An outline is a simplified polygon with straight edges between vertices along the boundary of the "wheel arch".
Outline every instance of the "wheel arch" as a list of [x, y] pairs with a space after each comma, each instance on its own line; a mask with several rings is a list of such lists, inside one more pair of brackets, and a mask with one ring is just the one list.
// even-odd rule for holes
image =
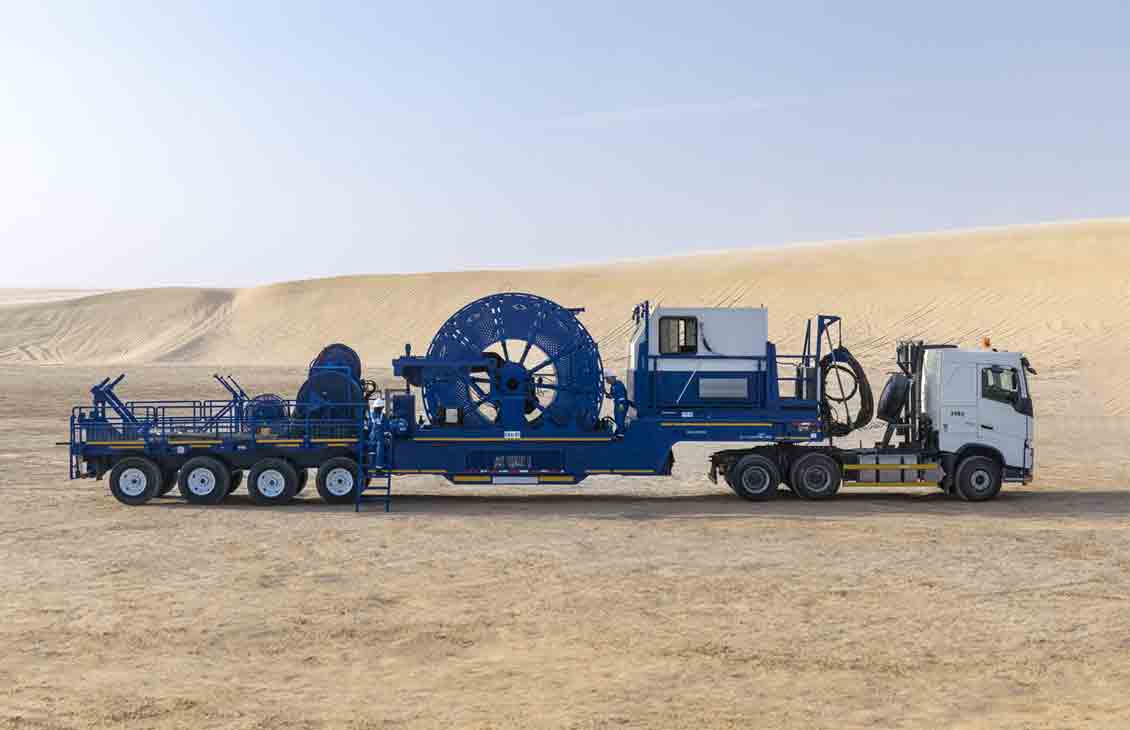
[[972, 443], [964, 445], [955, 452], [950, 467], [954, 467], [966, 458], [970, 456], [983, 456], [994, 460], [1003, 468], [1006, 464], [1002, 453], [997, 448], [981, 443]]

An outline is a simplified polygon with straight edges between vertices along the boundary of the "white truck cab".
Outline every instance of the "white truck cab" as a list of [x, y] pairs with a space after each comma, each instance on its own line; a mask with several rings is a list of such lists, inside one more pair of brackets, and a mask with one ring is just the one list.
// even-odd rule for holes
[[947, 454], [963, 453], [976, 446], [993, 452], [1002, 464], [1004, 481], [1030, 482], [1034, 469], [1034, 414], [1026, 374], [1030, 367], [1021, 353], [949, 348], [926, 350], [920, 397], [922, 415], [926, 417], [935, 437], [938, 451]]

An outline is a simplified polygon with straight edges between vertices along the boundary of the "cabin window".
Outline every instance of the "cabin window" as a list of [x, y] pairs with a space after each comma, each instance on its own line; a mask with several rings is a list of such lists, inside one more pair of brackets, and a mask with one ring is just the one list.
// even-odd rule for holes
[[1019, 380], [1017, 371], [1013, 369], [1005, 369], [996, 367], [982, 369], [982, 397], [986, 399], [1006, 403], [1014, 403], [1019, 396]]
[[660, 344], [660, 354], [695, 354], [698, 350], [697, 319], [693, 317], [661, 317], [659, 323]]

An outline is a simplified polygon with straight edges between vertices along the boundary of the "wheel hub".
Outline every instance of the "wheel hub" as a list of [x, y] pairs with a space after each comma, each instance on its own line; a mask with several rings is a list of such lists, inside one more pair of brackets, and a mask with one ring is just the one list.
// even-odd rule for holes
[[128, 468], [122, 472], [119, 481], [119, 487], [122, 492], [130, 497], [138, 497], [144, 493], [148, 485], [148, 480], [143, 470], [136, 468]]
[[336, 467], [329, 472], [325, 480], [326, 488], [329, 492], [335, 496], [341, 497], [351, 493], [354, 487], [354, 476], [351, 470], [341, 467]]
[[755, 466], [744, 469], [741, 480], [744, 488], [749, 492], [753, 494], [759, 494], [767, 490], [769, 486], [769, 476], [765, 469]]
[[203, 467], [198, 467], [190, 472], [186, 480], [189, 491], [195, 495], [200, 496], [205, 496], [212, 493], [216, 487], [216, 478], [211, 470]]
[[978, 468], [971, 476], [970, 482], [974, 489], [979, 492], [987, 491], [992, 483], [992, 476], [986, 471]]
[[259, 492], [264, 496], [270, 498], [275, 498], [282, 494], [285, 488], [285, 477], [279, 470], [273, 469], [268, 469], [261, 472], [258, 477], [256, 484]]
[[825, 468], [819, 466], [815, 466], [805, 470], [803, 477], [803, 482], [805, 487], [811, 491], [819, 493], [825, 491], [829, 486], [832, 480], [831, 476]]

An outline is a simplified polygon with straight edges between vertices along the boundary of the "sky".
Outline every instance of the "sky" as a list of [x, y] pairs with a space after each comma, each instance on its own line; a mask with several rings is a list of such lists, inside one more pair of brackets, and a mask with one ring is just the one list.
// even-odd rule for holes
[[0, 2], [0, 287], [128, 288], [171, 285], [234, 286], [346, 274], [532, 267], [934, 230], [1130, 215], [1130, 2], [1045, 2], [585, 2], [429, 3]]

